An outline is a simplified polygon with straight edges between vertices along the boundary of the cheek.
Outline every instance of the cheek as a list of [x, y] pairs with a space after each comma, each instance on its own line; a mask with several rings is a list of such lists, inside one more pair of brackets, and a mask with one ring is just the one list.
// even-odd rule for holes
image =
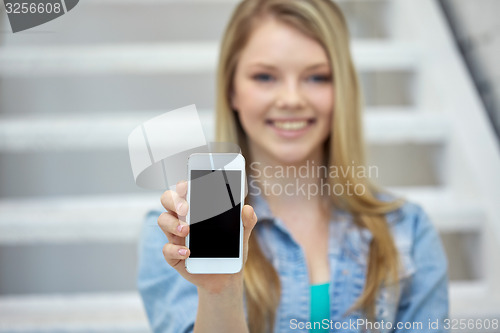
[[264, 89], [249, 81], [240, 81], [238, 87], [238, 91], [236, 92], [239, 116], [242, 122], [253, 122], [262, 119], [272, 103], [273, 99], [273, 95], [270, 89]]
[[248, 80], [241, 85], [240, 95], [243, 97], [244, 103], [248, 108], [257, 109], [261, 109], [267, 106], [272, 102], [273, 98], [273, 94], [272, 89], [262, 87], [255, 83], [250, 80]]
[[244, 130], [247, 134], [251, 134], [252, 130], [256, 127], [257, 123], [259, 120], [259, 114], [260, 114], [255, 94], [251, 86], [245, 85], [240, 85], [237, 94], [237, 106], [238, 114], [240, 122]]
[[314, 108], [317, 112], [319, 123], [318, 134], [322, 137], [328, 136], [331, 130], [333, 117], [334, 107], [334, 94], [331, 86], [329, 87], [325, 87], [322, 89], [316, 89], [309, 94], [309, 100]]
[[331, 87], [325, 87], [321, 89], [317, 89], [310, 91], [309, 96], [309, 100], [314, 108], [318, 112], [318, 116], [324, 120], [330, 120], [332, 116], [334, 107], [334, 94]]

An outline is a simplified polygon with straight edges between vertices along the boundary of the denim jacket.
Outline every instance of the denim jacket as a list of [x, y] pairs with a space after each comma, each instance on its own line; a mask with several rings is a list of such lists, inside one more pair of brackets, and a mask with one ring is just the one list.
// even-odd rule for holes
[[[386, 215], [400, 257], [399, 284], [380, 288], [376, 301], [376, 322], [367, 327], [360, 310], [347, 312], [363, 291], [370, 243], [372, 236], [368, 230], [358, 228], [354, 223], [350, 214], [338, 209], [334, 209], [329, 227], [330, 301], [330, 318], [318, 324], [329, 328], [329, 332], [362, 332], [366, 331], [381, 332], [401, 332], [405, 331], [432, 332], [446, 332], [443, 321], [448, 317], [448, 287], [447, 262], [439, 236], [428, 217], [418, 205], [406, 202], [402, 207]], [[161, 250], [168, 240], [156, 223], [161, 211], [152, 211], [146, 217], [139, 245], [139, 267], [137, 283], [150, 324], [154, 332], [177, 333], [192, 332], [197, 311], [198, 300], [196, 287], [181, 276], [167, 264]], [[272, 216], [265, 200], [259, 196], [252, 196], [252, 203], [259, 220], [254, 230], [261, 246], [280, 276], [281, 288], [281, 300], [277, 310], [274, 332], [309, 332], [307, 326], [310, 322], [310, 285], [304, 252], [294, 239], [282, 221]]]

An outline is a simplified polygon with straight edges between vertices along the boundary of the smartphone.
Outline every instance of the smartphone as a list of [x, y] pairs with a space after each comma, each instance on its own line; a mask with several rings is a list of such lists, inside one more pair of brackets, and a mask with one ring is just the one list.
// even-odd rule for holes
[[190, 256], [185, 261], [187, 271], [193, 274], [230, 274], [239, 272], [242, 268], [243, 258], [243, 228], [241, 216], [244, 203], [245, 183], [245, 159], [241, 154], [231, 153], [197, 153], [191, 155], [188, 160], [188, 184], [187, 200], [190, 207], [185, 221], [190, 225], [190, 231], [186, 239], [186, 245], [190, 250]]

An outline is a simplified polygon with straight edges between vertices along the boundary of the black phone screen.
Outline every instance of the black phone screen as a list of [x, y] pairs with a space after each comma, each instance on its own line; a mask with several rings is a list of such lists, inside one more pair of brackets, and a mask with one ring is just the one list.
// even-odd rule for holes
[[191, 258], [235, 258], [239, 257], [240, 237], [241, 181], [241, 171], [235, 170], [191, 170], [190, 199], [190, 235], [189, 245]]

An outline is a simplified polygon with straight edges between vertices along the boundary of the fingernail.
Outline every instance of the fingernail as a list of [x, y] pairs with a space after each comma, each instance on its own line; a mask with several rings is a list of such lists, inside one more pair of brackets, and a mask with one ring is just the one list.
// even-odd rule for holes
[[185, 256], [187, 253], [187, 249], [183, 248], [181, 249], [179, 249], [178, 252], [181, 256]]
[[178, 213], [180, 212], [182, 207], [183, 207], [183, 203], [181, 202], [179, 202], [176, 206], [176, 212]]
[[181, 224], [179, 224], [177, 228], [177, 230], [180, 234], [182, 231], [184, 226]]

